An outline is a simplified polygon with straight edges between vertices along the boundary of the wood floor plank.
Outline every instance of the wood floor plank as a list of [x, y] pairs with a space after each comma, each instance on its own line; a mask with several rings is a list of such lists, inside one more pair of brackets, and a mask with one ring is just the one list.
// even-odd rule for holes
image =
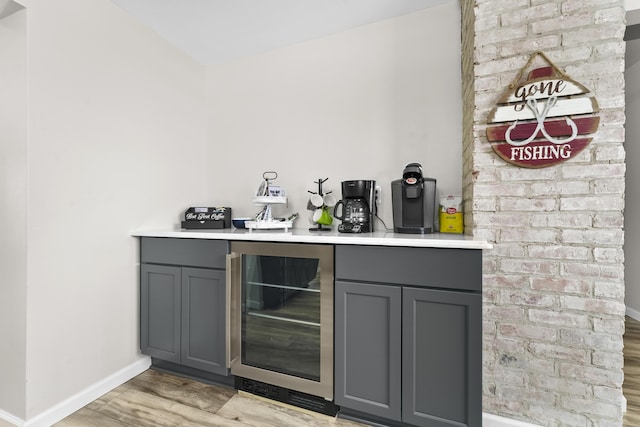
[[235, 390], [224, 386], [208, 384], [175, 375], [168, 374], [154, 369], [150, 369], [141, 374], [129, 381], [126, 385], [130, 390], [136, 390], [145, 393], [151, 394], [196, 408], [202, 410], [213, 413], [217, 412], [236, 392]]
[[121, 394], [129, 389], [128, 385], [126, 383], [100, 397], [87, 405], [86, 408], [96, 411], [99, 411], [100, 408]]
[[54, 425], [54, 427], [129, 427], [129, 425], [120, 422], [114, 419], [86, 407], [81, 409]]
[[246, 427], [246, 425], [235, 420], [230, 419], [155, 395], [134, 390], [129, 390], [112, 400], [101, 408], [99, 413], [117, 420], [126, 425], [144, 427], [165, 427], [190, 426], [213, 427]]
[[623, 427], [636, 427], [640, 426], [640, 322], [626, 316], [625, 322], [624, 345], [624, 374], [623, 393], [627, 400], [627, 410], [624, 415], [623, 422]]
[[240, 395], [234, 395], [224, 407], [217, 413], [228, 418], [232, 418], [252, 427], [323, 427], [328, 426], [351, 427], [363, 426], [362, 424], [327, 416], [320, 414], [313, 414], [306, 411], [301, 411], [283, 406], [276, 403], [272, 403], [264, 400]]

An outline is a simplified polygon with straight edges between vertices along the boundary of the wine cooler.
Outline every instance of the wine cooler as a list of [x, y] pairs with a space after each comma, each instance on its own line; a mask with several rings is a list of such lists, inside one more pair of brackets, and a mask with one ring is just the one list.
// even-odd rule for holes
[[230, 291], [228, 301], [230, 350], [228, 357], [231, 372], [236, 378], [236, 388], [249, 392], [326, 413], [332, 412], [331, 408], [322, 408], [326, 401], [333, 401], [333, 290], [334, 282], [333, 249], [332, 245], [296, 244], [256, 242], [232, 242], [228, 265]]

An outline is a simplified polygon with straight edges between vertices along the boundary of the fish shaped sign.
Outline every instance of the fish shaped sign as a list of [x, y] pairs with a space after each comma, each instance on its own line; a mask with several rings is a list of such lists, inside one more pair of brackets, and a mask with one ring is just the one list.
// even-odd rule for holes
[[[506, 161], [520, 167], [537, 168], [551, 166], [573, 158], [585, 148], [592, 140], [591, 134], [595, 133], [599, 125], [598, 106], [597, 102], [586, 87], [570, 78], [560, 70], [541, 52], [535, 52], [488, 116], [487, 138], [496, 154]], [[550, 66], [533, 69], [525, 81], [521, 81], [524, 73], [539, 54]]]

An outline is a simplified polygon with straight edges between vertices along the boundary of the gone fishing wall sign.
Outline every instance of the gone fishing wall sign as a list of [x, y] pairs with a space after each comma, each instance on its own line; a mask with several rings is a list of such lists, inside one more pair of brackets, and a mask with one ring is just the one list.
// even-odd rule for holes
[[[490, 114], [488, 120], [489, 126], [486, 131], [487, 138], [496, 154], [508, 162], [521, 167], [536, 168], [551, 166], [565, 161], [576, 156], [592, 141], [591, 135], [598, 129], [599, 118], [596, 114], [599, 110], [597, 102], [586, 87], [570, 78], [560, 70], [541, 52], [536, 52], [531, 57]], [[538, 54], [550, 65], [545, 67], [533, 69], [525, 81], [521, 81], [523, 75]]]

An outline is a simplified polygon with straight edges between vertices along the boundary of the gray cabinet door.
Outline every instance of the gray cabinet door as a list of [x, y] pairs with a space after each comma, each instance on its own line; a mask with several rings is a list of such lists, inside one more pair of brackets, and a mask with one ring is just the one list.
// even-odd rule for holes
[[404, 287], [403, 292], [403, 398], [403, 422], [418, 426], [439, 427], [477, 427], [481, 426], [481, 314], [481, 295], [468, 293]]
[[401, 288], [396, 286], [375, 285], [335, 281], [335, 403], [365, 413], [389, 419], [401, 421]]
[[227, 374], [225, 354], [225, 306], [226, 278], [225, 271], [182, 267], [182, 364], [209, 372], [225, 375]]
[[142, 264], [141, 269], [140, 322], [140, 335], [142, 353], [161, 359], [178, 363], [180, 362], [180, 323], [181, 269], [177, 267], [160, 265]]

